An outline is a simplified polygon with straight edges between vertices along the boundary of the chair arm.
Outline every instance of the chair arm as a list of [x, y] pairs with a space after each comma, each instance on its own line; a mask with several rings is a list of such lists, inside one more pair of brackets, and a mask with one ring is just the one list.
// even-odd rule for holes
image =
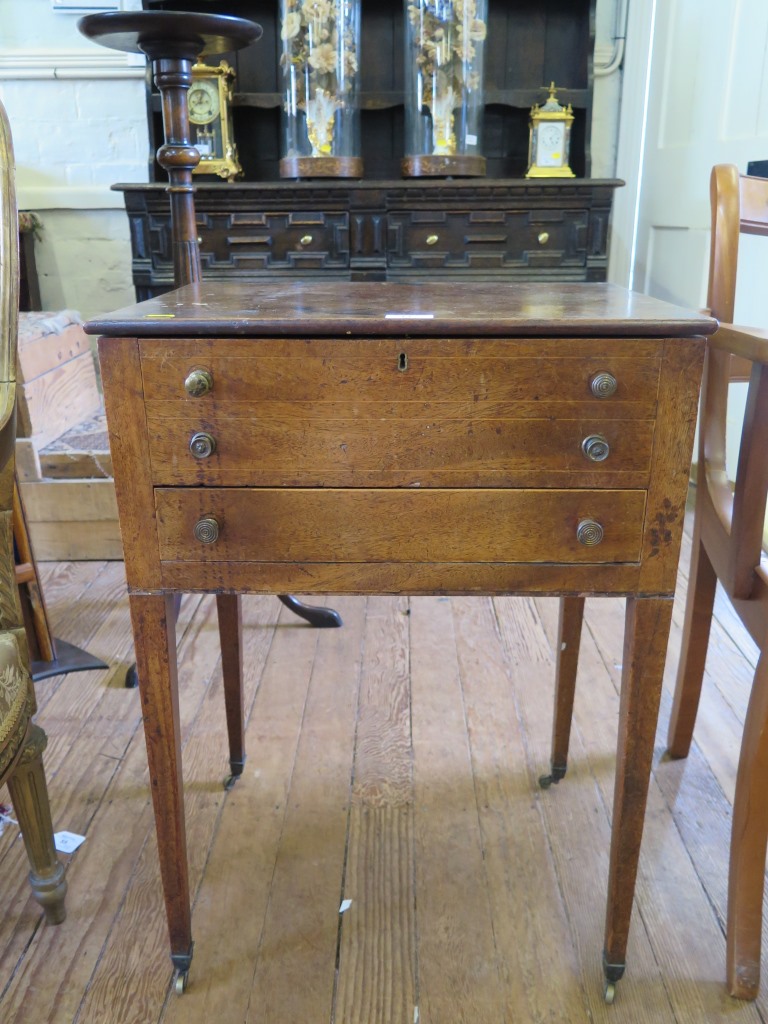
[[721, 322], [717, 331], [708, 338], [708, 345], [713, 349], [745, 358], [753, 362], [768, 364], [768, 331], [758, 328], [744, 327]]

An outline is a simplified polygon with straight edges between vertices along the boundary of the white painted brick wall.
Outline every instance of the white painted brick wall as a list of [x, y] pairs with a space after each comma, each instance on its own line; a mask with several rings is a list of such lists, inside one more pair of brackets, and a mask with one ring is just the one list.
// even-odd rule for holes
[[[146, 182], [148, 163], [145, 80], [140, 71], [126, 78], [126, 66], [131, 59], [89, 42], [76, 30], [78, 16], [53, 13], [49, 0], [0, 0], [0, 97], [7, 110], [14, 138], [17, 190], [20, 208], [37, 211], [44, 228], [35, 249], [44, 309], [74, 308], [87, 317], [135, 302], [130, 269], [130, 242], [122, 195], [109, 191], [113, 182]], [[88, 71], [95, 58], [107, 67], [94, 73], [108, 76], [113, 65], [115, 77], [52, 77], [57, 74], [77, 75], [78, 60]]]

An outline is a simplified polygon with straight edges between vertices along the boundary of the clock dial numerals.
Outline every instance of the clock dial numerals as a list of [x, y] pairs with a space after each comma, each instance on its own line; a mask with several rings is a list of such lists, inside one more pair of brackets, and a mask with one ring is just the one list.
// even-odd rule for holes
[[217, 85], [207, 80], [198, 80], [192, 83], [188, 96], [189, 119], [192, 124], [199, 125], [209, 124], [219, 116], [220, 110], [219, 93]]
[[563, 151], [565, 131], [564, 124], [541, 124], [538, 130], [538, 142], [536, 158], [537, 165], [541, 167], [560, 167], [564, 161], [564, 155]]

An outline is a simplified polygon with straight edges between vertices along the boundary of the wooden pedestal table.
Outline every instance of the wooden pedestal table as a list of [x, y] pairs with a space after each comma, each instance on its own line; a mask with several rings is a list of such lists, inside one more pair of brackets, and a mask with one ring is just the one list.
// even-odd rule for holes
[[[132, 614], [172, 956], [183, 989], [192, 953], [172, 604], [178, 592], [212, 592], [225, 605], [244, 593], [433, 594], [560, 594], [566, 623], [577, 618], [583, 595], [628, 596], [604, 954], [607, 999], [623, 972], [683, 522], [705, 337], [717, 326], [712, 319], [606, 285], [539, 285], [313, 283], [293, 281], [265, 286], [211, 284], [185, 288], [91, 322], [86, 330], [101, 335], [99, 347]], [[236, 638], [223, 662], [230, 737], [242, 738], [241, 647]], [[576, 659], [558, 650], [558, 688], [566, 693], [575, 679]], [[184, 382], [199, 372], [211, 385], [199, 395], [190, 394]], [[553, 746], [553, 775], [564, 773], [561, 729]], [[206, 458], [190, 454], [190, 442], [205, 448]]]

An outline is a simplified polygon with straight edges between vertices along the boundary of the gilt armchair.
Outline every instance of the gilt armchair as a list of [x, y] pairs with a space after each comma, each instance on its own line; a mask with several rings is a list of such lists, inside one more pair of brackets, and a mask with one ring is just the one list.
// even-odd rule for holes
[[5, 110], [0, 103], [0, 785], [7, 783], [30, 863], [30, 882], [35, 897], [42, 906], [49, 923], [56, 924], [64, 920], [66, 883], [63, 868], [56, 855], [48, 795], [41, 755], [47, 743], [44, 731], [31, 720], [37, 706], [29, 667], [29, 654], [18, 594], [13, 544], [13, 512], [15, 425], [15, 370], [18, 309], [18, 235], [12, 142]]

